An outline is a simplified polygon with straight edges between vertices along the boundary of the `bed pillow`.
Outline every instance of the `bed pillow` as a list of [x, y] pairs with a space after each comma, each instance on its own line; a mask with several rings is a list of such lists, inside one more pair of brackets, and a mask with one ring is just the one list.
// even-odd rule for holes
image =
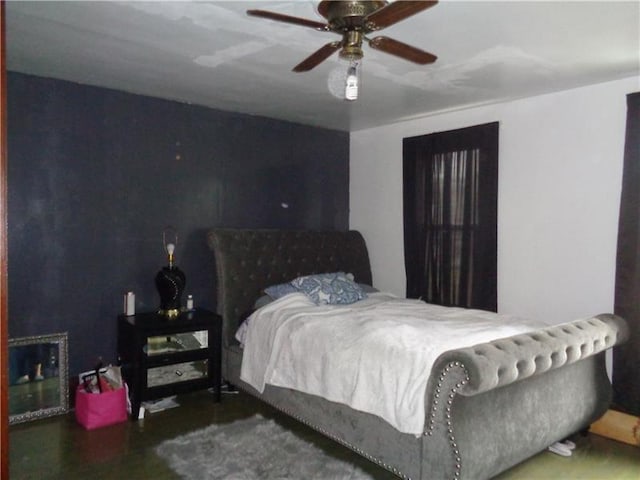
[[260, 297], [255, 301], [254, 306], [254, 310], [256, 310], [265, 306], [272, 302], [274, 299], [270, 296], [265, 294]]
[[362, 283], [360, 283], [358, 284], [365, 294], [366, 293], [375, 293], [380, 291], [376, 288], [370, 285]]
[[[363, 283], [358, 283], [358, 284], [365, 294], [379, 292], [379, 290], [371, 285]], [[350, 280], [355, 281], [355, 276], [351, 273], [346, 273], [347, 278]]]
[[294, 287], [291, 283], [282, 283], [284, 284], [279, 284], [268, 287], [264, 289], [265, 293], [274, 300], [275, 300], [284, 296], [291, 293], [297, 293], [298, 289]]
[[299, 277], [292, 281], [291, 285], [311, 298], [317, 305], [330, 304], [350, 304], [363, 299], [367, 297], [360, 286], [356, 283], [348, 278], [345, 273], [341, 272], [319, 274]]

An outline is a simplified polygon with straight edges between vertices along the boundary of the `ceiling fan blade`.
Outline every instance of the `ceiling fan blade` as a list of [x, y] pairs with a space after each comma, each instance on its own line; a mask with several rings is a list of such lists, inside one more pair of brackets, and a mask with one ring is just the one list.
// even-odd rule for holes
[[409, 61], [422, 65], [432, 63], [437, 60], [437, 56], [412, 46], [384, 36], [379, 36], [369, 40], [369, 46], [374, 49], [382, 51], [389, 54], [397, 56]]
[[293, 68], [293, 72], [303, 72], [308, 71], [312, 69], [325, 60], [342, 47], [342, 41], [336, 41], [327, 44], [322, 47], [304, 60], [299, 64]]
[[263, 10], [247, 10], [247, 15], [283, 22], [308, 27], [321, 31], [329, 31], [328, 25], [323, 23], [307, 19], [282, 14]]
[[371, 13], [365, 18], [365, 22], [370, 31], [373, 31], [388, 27], [411, 16], [436, 5], [439, 1], [415, 1], [397, 0]]

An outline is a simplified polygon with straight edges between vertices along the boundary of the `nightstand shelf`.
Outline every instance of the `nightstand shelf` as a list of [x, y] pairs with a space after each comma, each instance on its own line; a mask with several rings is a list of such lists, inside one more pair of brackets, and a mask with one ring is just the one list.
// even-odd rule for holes
[[142, 402], [201, 389], [213, 388], [213, 401], [220, 402], [221, 370], [221, 318], [215, 313], [202, 309], [196, 309], [192, 311], [181, 313], [177, 318], [171, 319], [156, 313], [142, 313], [130, 316], [118, 315], [118, 354], [121, 361], [123, 374], [129, 386], [133, 419], [137, 418], [140, 406]]

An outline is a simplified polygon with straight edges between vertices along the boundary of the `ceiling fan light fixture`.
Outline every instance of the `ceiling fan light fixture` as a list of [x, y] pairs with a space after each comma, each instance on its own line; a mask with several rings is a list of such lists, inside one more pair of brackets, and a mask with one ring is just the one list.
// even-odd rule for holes
[[359, 72], [360, 74], [359, 63], [356, 61], [351, 61], [347, 71], [347, 74], [345, 84], [345, 100], [350, 101], [355, 101], [358, 97], [359, 83]]
[[359, 61], [363, 56], [362, 46], [363, 34], [360, 30], [352, 30], [344, 33], [342, 48], [339, 53], [339, 57], [350, 62]]
[[362, 49], [359, 47], [344, 47], [339, 53], [340, 58], [349, 62], [353, 62], [362, 59], [363, 55]]

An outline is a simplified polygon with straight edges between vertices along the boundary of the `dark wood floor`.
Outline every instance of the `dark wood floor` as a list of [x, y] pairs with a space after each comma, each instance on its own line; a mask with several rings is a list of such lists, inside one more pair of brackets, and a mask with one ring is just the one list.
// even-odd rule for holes
[[[226, 423], [258, 413], [273, 418], [314, 442], [333, 455], [356, 462], [378, 479], [395, 479], [396, 477], [249, 396], [242, 394], [225, 394], [220, 404], [213, 404], [207, 391], [178, 397], [180, 407], [148, 415], [143, 421], [125, 423], [88, 432], [76, 424], [73, 414], [12, 426], [10, 430], [10, 468], [11, 480], [32, 479], [79, 479], [88, 480], [111, 479], [174, 479], [178, 478], [154, 452], [154, 447], [163, 441], [206, 426], [212, 423]], [[567, 458], [544, 452], [499, 476], [500, 480], [553, 479], [619, 479], [640, 480], [640, 449], [594, 435], [575, 438], [578, 448], [572, 457]]]

